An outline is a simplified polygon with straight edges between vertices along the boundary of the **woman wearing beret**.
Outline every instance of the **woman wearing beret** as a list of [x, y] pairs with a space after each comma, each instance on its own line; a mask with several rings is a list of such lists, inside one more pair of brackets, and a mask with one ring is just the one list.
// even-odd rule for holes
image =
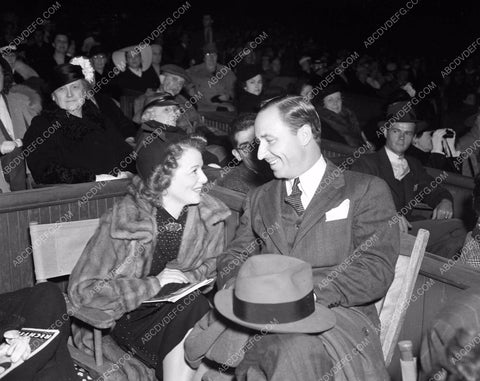
[[[114, 205], [113, 209], [102, 217], [99, 228], [90, 240], [70, 277], [69, 296], [74, 305], [99, 309], [111, 315], [117, 322], [110, 335], [123, 350], [134, 351], [136, 357], [155, 370], [156, 377], [160, 380], [190, 380], [194, 372], [185, 362], [183, 342], [190, 330], [209, 310], [209, 303], [202, 294], [191, 294], [175, 303], [141, 304], [162, 290], [171, 289], [179, 284], [199, 281], [216, 276], [216, 256], [224, 250], [224, 223], [230, 211], [223, 203], [200, 191], [207, 180], [202, 170], [202, 154], [204, 140], [171, 132], [164, 132], [140, 149], [137, 160], [139, 177], [134, 177], [125, 197]], [[81, 333], [79, 342], [85, 344], [86, 333]]]
[[245, 113], [258, 112], [260, 107], [261, 99], [260, 95], [263, 88], [262, 71], [260, 66], [250, 64], [246, 64], [238, 68], [237, 77], [238, 93], [237, 100], [235, 105], [238, 113]]
[[[24, 136], [24, 151], [28, 150], [27, 163], [35, 181], [44, 184], [94, 182], [96, 175], [105, 174], [112, 174], [116, 175], [121, 171], [135, 172], [134, 160], [128, 158], [132, 153], [132, 148], [127, 144], [111, 118], [104, 114], [94, 102], [92, 97], [86, 97], [89, 90], [89, 85], [80, 65], [70, 63], [57, 66], [54, 70], [51, 86], [53, 90], [51, 94], [54, 105], [33, 119], [31, 125]], [[93, 78], [93, 69], [89, 73], [84, 69], [85, 73]]]

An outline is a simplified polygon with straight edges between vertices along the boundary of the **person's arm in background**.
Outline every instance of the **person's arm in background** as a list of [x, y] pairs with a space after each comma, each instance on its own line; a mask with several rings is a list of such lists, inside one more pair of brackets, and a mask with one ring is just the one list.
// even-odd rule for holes
[[416, 194], [423, 194], [422, 201], [434, 209], [432, 215], [432, 219], [441, 219], [452, 218], [453, 214], [453, 196], [448, 190], [441, 185], [442, 183], [448, 175], [445, 171], [435, 178], [429, 175], [419, 161], [413, 158], [409, 158], [410, 170], [414, 173], [415, 179], [414, 181], [417, 186]]
[[22, 61], [17, 59], [14, 66], [14, 71], [21, 75], [24, 80], [26, 80], [32, 77], [39, 77], [38, 73], [31, 67]]
[[[480, 112], [476, 118], [472, 126], [464, 135], [457, 139], [456, 147], [458, 151], [463, 152], [467, 150], [467, 148], [471, 148], [477, 154], [480, 147]], [[477, 144], [474, 143], [477, 142]]]

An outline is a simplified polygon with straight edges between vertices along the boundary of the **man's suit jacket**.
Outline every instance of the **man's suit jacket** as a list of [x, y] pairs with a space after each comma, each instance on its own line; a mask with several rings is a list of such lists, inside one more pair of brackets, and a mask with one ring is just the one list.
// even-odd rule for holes
[[[419, 161], [414, 158], [406, 156], [410, 171], [403, 179], [401, 183], [395, 179], [392, 167], [384, 147], [375, 153], [363, 155], [352, 166], [352, 170], [373, 175], [381, 178], [387, 183], [391, 191], [395, 205], [397, 211], [402, 213], [407, 219], [410, 219], [413, 207], [420, 202], [435, 208], [442, 199], [453, 200], [452, 196], [449, 191], [444, 188], [439, 184], [444, 180], [439, 178], [436, 180], [426, 172], [426, 171]], [[403, 184], [404, 199], [402, 196], [401, 184]]]
[[[248, 256], [256, 254], [273, 253], [293, 256], [312, 264], [317, 302], [331, 307], [340, 305], [347, 307], [358, 306], [374, 323], [378, 323], [378, 316], [373, 303], [384, 296], [393, 279], [395, 266], [399, 251], [399, 231], [398, 224], [388, 224], [395, 214], [393, 201], [387, 186], [383, 180], [370, 176], [348, 171], [343, 173], [333, 164], [327, 161], [327, 168], [315, 195], [305, 211], [303, 220], [298, 229], [293, 248], [289, 250], [282, 225], [281, 209], [283, 180], [273, 180], [249, 193], [244, 204], [244, 212], [235, 238], [224, 253], [218, 259], [217, 264], [219, 288], [221, 287], [237, 273], [239, 267]], [[348, 203], [344, 200], [349, 200], [349, 208], [341, 207]]]

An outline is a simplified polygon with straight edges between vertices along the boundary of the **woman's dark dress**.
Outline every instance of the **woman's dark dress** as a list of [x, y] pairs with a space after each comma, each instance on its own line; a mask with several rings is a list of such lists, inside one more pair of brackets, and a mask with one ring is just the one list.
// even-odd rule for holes
[[358, 120], [353, 112], [343, 106], [341, 113], [337, 114], [323, 107], [318, 107], [316, 108], [321, 120], [321, 135], [322, 139], [334, 141], [348, 145], [355, 148], [361, 147], [364, 143], [361, 133]]
[[248, 92], [243, 89], [241, 89], [239, 93], [238, 99], [235, 105], [238, 113], [255, 113], [259, 111], [262, 98], [259, 96], [252, 94]]
[[[147, 365], [155, 369], [157, 379], [162, 381], [163, 375], [162, 361], [171, 350], [180, 343], [187, 333], [208, 311], [210, 307], [207, 298], [199, 294], [194, 298], [190, 295], [174, 303], [163, 303], [142, 305], [135, 310], [125, 314], [117, 322], [111, 334], [117, 343], [126, 351], [131, 351]], [[186, 207], [177, 220], [173, 217], [163, 208], [157, 208], [157, 240], [149, 276], [155, 276], [165, 268], [167, 263], [177, 258], [187, 217]]]
[[76, 117], [57, 107], [52, 110], [46, 111], [34, 118], [24, 137], [24, 150], [28, 165], [35, 181], [42, 184], [75, 183], [94, 181], [97, 174], [115, 174], [115, 171], [129, 171], [136, 174], [135, 164], [132, 148], [124, 141], [124, 137], [117, 130], [113, 121], [103, 113], [90, 101], [86, 101], [82, 109], [82, 118]]

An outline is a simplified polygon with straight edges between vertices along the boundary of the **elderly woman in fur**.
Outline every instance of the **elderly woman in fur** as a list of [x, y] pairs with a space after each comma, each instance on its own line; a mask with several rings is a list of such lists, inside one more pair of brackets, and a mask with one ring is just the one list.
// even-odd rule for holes
[[[135, 177], [128, 189], [128, 194], [101, 218], [99, 227], [88, 243], [70, 277], [69, 296], [75, 307], [84, 306], [102, 310], [108, 314], [116, 321], [110, 335], [119, 347], [130, 353], [155, 370], [155, 376], [160, 380], [190, 380], [195, 373], [184, 360], [184, 340], [195, 323], [203, 317], [210, 309], [208, 301], [201, 293], [194, 293], [174, 303], [141, 304], [161, 291], [170, 291], [185, 283], [200, 281], [215, 276], [216, 257], [224, 248], [224, 225], [230, 211], [223, 203], [200, 191], [207, 180], [203, 172], [201, 151], [204, 147], [204, 140], [171, 132], [163, 132], [158, 136], [141, 147], [138, 154], [137, 167], [140, 177]], [[76, 344], [84, 349], [92, 344], [82, 329], [73, 333]], [[144, 374], [133, 377], [129, 374], [128, 379], [147, 379]]]

